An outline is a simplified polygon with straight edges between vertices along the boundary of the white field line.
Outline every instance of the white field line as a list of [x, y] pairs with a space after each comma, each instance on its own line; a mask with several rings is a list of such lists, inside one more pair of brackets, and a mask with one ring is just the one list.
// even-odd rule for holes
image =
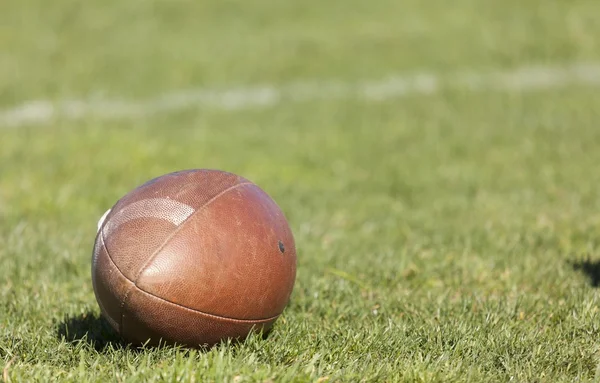
[[560, 88], [573, 85], [600, 87], [600, 63], [579, 63], [570, 65], [552, 66], [534, 66], [518, 67], [507, 71], [487, 72], [465, 71], [448, 74], [418, 73], [406, 75], [389, 75], [381, 79], [351, 82], [331, 81], [311, 81], [294, 83], [286, 85], [268, 85], [218, 89], [201, 88], [164, 93], [152, 98], [137, 100], [103, 99], [76, 99], [54, 102], [47, 100], [30, 101], [10, 108], [0, 109], [0, 127], [15, 127], [28, 124], [39, 124], [49, 122], [55, 119], [76, 119], [88, 117], [108, 119], [137, 118], [195, 108], [208, 108], [230, 110], [252, 109], [277, 105], [281, 103], [323, 100], [355, 99], [375, 102], [422, 94], [435, 94], [447, 90], [471, 92], [498, 91], [521, 92]]

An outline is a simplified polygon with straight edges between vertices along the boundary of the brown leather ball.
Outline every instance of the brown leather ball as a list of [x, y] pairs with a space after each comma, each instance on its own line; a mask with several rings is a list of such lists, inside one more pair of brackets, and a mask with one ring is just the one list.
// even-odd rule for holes
[[296, 253], [293, 235], [282, 211], [266, 193], [253, 183], [237, 175], [215, 170], [187, 170], [161, 176], [142, 185], [120, 199], [100, 222], [93, 252], [92, 278], [95, 294], [103, 315], [124, 338], [133, 343], [165, 344], [180, 344], [193, 347], [214, 344], [227, 338], [244, 339], [253, 329], [268, 331], [287, 305], [295, 282], [296, 266]]

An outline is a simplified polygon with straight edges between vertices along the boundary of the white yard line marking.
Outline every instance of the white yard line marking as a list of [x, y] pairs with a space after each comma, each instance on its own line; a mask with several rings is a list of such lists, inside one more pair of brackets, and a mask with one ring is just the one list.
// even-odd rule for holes
[[508, 71], [488, 72], [464, 71], [451, 74], [418, 73], [409, 75], [390, 75], [378, 80], [372, 80], [351, 82], [321, 81], [308, 81], [279, 86], [270, 85], [224, 89], [212, 89], [202, 88], [165, 93], [152, 98], [141, 100], [111, 100], [83, 99], [52, 102], [47, 100], [29, 101], [11, 108], [0, 109], [0, 127], [17, 127], [22, 125], [47, 123], [55, 119], [76, 119], [88, 117], [108, 119], [137, 118], [195, 108], [207, 108], [231, 110], [251, 109], [272, 106], [282, 103], [322, 100], [357, 99], [374, 102], [421, 94], [434, 94], [446, 90], [473, 91], [508, 91], [523, 92], [564, 87], [573, 85], [600, 86], [600, 63], [580, 63], [560, 66], [534, 66], [518, 67]]

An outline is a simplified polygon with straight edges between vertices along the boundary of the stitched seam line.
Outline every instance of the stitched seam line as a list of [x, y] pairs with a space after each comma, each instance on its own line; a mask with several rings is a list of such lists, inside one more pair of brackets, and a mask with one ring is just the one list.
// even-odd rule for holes
[[152, 254], [146, 261], [142, 266], [136, 276], [133, 282], [136, 286], [140, 276], [141, 276], [147, 267], [156, 257], [164, 248], [177, 233], [182, 230], [185, 224], [200, 211], [202, 211], [218, 198], [232, 190], [236, 189], [244, 185], [248, 185], [253, 183], [247, 182], [239, 183], [228, 188], [222, 191], [197, 209], [180, 224], [163, 242]]
[[102, 242], [102, 246], [106, 253], [108, 257], [111, 262], [119, 272], [121, 275], [125, 276], [123, 272], [118, 266], [113, 259], [109, 252], [107, 247], [106, 246], [104, 237], [103, 228], [102, 228], [100, 232], [100, 238]]
[[[115, 267], [118, 272], [127, 280], [133, 282], [127, 278], [123, 272], [118, 266], [111, 256], [105, 243], [103, 230], [104, 228], [104, 224], [100, 231], [100, 236], [102, 243], [102, 245], [110, 261]], [[124, 300], [119, 303], [120, 318], [118, 322], [116, 320], [112, 319], [118, 326], [119, 330], [122, 330]], [[127, 290], [126, 296], [127, 296], [132, 287]]]
[[[128, 291], [130, 291], [134, 288], [143, 293], [157, 299], [185, 310], [203, 315], [217, 319], [222, 319], [235, 322], [244, 323], [248, 323], [265, 322], [276, 319], [280, 314], [268, 318], [254, 319], [240, 319], [223, 316], [212, 314], [199, 310], [190, 308], [168, 300], [164, 298], [155, 295], [142, 289], [135, 285], [132, 285]], [[121, 275], [125, 279], [129, 282], [133, 284], [133, 281], [125, 276], [117, 266], [114, 262], [112, 258], [109, 256], [110, 261]]]
[[191, 312], [196, 313], [217, 319], [225, 320], [233, 322], [242, 323], [246, 323], [267, 322], [276, 319], [279, 315], [279, 314], [272, 317], [260, 319], [239, 319], [222, 316], [211, 314], [198, 310], [189, 308], [185, 306], [178, 304], [157, 296], [139, 288], [140, 287], [135, 286], [139, 291], [145, 294], [169, 304], [186, 310]]
[[[101, 300], [96, 293], [97, 300], [102, 312], [107, 313], [104, 316], [114, 328], [118, 331], [120, 331], [120, 324], [114, 319], [109, 316], [108, 312], [103, 304]], [[104, 240], [103, 239], [101, 231], [98, 239], [101, 243], [102, 247], [105, 251], [109, 260], [115, 267], [122, 276], [123, 274], [111, 258], [110, 253], [109, 255], [108, 250], [104, 244]], [[96, 284], [94, 281], [94, 289], [96, 288]], [[96, 257], [96, 254], [93, 255]]]

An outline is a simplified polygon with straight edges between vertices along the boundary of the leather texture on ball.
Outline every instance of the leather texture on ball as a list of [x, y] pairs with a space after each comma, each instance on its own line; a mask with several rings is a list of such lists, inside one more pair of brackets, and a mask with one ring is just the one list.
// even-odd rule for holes
[[214, 344], [226, 338], [244, 338], [254, 329], [268, 331], [287, 305], [295, 282], [296, 266], [296, 253], [293, 235], [282, 211], [266, 193], [253, 183], [237, 175], [215, 170], [187, 170], [161, 176], [146, 183], [121, 198], [104, 218], [98, 231], [93, 252], [92, 278], [95, 295], [104, 316], [123, 337], [134, 343], [176, 343], [194, 347]]

